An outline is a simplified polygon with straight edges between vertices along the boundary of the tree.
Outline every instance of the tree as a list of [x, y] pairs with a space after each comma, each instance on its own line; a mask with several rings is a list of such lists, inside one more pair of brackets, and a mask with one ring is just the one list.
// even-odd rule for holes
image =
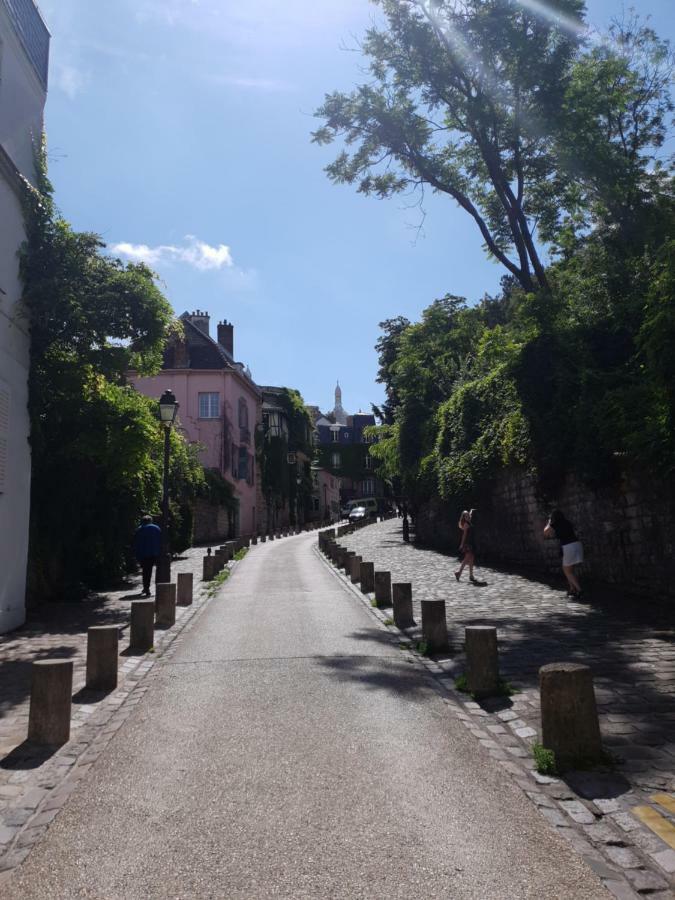
[[[151, 375], [160, 368], [166, 335], [173, 326], [171, 308], [157, 287], [151, 271], [143, 265], [126, 265], [103, 254], [104, 244], [95, 234], [75, 232], [55, 210], [43, 149], [38, 158], [39, 187], [26, 193], [26, 239], [19, 266], [23, 283], [23, 302], [31, 333], [31, 361], [29, 383], [32, 460], [31, 525], [29, 568], [29, 596], [39, 600], [70, 599], [125, 572], [130, 562], [130, 540], [140, 513], [157, 511], [161, 488], [163, 438], [156, 404], [125, 383], [129, 368]], [[171, 437], [172, 444], [170, 480], [173, 488], [174, 532], [180, 531], [180, 512], [203, 483], [203, 472], [193, 449], [174, 428]]]

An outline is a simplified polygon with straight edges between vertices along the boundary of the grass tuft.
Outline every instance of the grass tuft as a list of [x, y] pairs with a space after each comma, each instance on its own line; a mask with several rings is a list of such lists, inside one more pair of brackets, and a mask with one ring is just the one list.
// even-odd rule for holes
[[544, 747], [540, 743], [535, 743], [532, 748], [532, 751], [536, 769], [539, 774], [547, 776], [554, 776], [559, 775], [554, 752]]

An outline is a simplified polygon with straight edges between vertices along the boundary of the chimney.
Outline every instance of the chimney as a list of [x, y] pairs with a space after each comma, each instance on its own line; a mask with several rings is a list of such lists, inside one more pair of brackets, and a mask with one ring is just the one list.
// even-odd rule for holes
[[209, 327], [210, 317], [207, 312], [196, 310], [189, 315], [189, 321], [207, 336], [209, 336]]
[[233, 324], [223, 320], [223, 322], [218, 324], [217, 329], [217, 339], [218, 343], [230, 356], [234, 357], [233, 348]]

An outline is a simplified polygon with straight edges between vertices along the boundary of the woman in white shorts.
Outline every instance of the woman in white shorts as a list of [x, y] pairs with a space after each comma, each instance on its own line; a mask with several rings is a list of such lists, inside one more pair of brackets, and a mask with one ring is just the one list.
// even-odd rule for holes
[[562, 568], [568, 583], [568, 593], [578, 600], [581, 596], [581, 587], [574, 570], [577, 565], [583, 563], [583, 546], [576, 536], [573, 525], [568, 521], [560, 510], [554, 509], [544, 531], [545, 538], [557, 538], [560, 542], [562, 561]]

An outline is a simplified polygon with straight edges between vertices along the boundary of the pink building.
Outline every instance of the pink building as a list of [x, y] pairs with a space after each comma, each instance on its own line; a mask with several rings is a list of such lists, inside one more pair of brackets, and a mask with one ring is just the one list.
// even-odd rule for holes
[[315, 509], [318, 514], [318, 522], [336, 522], [340, 520], [340, 492], [341, 482], [339, 477], [324, 469], [316, 469]]
[[255, 452], [255, 427], [261, 420], [262, 395], [243, 364], [235, 362], [233, 350], [233, 325], [225, 321], [217, 325], [217, 341], [209, 335], [209, 313], [197, 311], [179, 316], [184, 325], [184, 338], [171, 340], [165, 351], [161, 374], [150, 377], [130, 376], [136, 389], [147, 396], [159, 398], [166, 389], [173, 391], [179, 404], [178, 420], [188, 439], [202, 446], [200, 457], [205, 468], [218, 470], [233, 487], [238, 503], [238, 510], [232, 521], [227, 522], [214, 511], [216, 522], [202, 522], [198, 514], [195, 524], [195, 541], [254, 533], [260, 524], [256, 501], [256, 484], [258, 476]]

